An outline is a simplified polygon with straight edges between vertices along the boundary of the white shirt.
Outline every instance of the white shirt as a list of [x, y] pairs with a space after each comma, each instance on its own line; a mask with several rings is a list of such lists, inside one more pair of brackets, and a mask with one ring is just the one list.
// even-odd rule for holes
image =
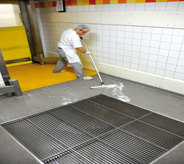
[[62, 35], [58, 44], [58, 47], [62, 48], [65, 53], [66, 56], [69, 62], [69, 63], [73, 63], [77, 62], [81, 63], [80, 59], [76, 52], [76, 48], [78, 47], [82, 47], [82, 45], [80, 41], [80, 39], [78, 35], [75, 31], [72, 30], [74, 29], [67, 29], [69, 30], [65, 30], [62, 34]]

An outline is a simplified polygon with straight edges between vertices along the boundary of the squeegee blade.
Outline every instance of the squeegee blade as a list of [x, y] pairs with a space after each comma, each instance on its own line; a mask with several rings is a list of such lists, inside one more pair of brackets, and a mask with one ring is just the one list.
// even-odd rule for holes
[[99, 86], [89, 87], [92, 89], [99, 88], [110, 87], [108, 88], [112, 87], [115, 87], [117, 85], [115, 84], [112, 84], [108, 85], [103, 85]]

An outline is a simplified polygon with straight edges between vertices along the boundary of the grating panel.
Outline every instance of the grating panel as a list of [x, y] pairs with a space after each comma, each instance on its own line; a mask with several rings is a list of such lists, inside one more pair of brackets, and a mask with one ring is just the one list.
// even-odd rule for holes
[[162, 129], [166, 130], [170, 132], [178, 135], [184, 138], [184, 123], [171, 119], [168, 118], [157, 114], [155, 113], [154, 113], [150, 114], [150, 115], [143, 118], [141, 120], [145, 122], [158, 127]]
[[48, 163], [55, 163], [57, 162], [61, 164], [72, 163], [79, 163], [77, 164], [86, 163], [84, 164], [90, 163], [97, 164], [101, 163], [108, 164], [116, 163], [127, 164], [142, 164], [142, 163], [120, 152], [106, 145], [95, 139], [95, 140], [89, 142], [77, 147], [73, 150], [72, 151], [63, 153], [56, 156], [51, 160], [53, 161], [46, 160], [43, 162]]
[[81, 111], [85, 112], [89, 114], [105, 121], [115, 126], [119, 126], [127, 123], [133, 120], [133, 119], [122, 114], [115, 112], [117, 111], [110, 110], [110, 109], [100, 105], [87, 100], [84, 100], [84, 101], [77, 103], [73, 104], [72, 107], [74, 107]]
[[161, 130], [146, 124], [138, 121], [135, 121], [129, 124], [124, 127], [120, 128], [141, 138], [144, 138], [142, 139], [146, 140], [165, 149], [169, 149], [168, 150], [172, 148], [176, 145], [180, 143], [183, 139], [174, 135]]
[[5, 129], [36, 156], [46, 164], [80, 164], [109, 163], [134, 164], [141, 163], [148, 164], [184, 140], [184, 123], [179, 122], [171, 119], [123, 102], [103, 95], [99, 95], [85, 100], [54, 109], [11, 122], [0, 125]]
[[83, 157], [79, 154], [72, 150], [68, 151], [67, 151], [61, 154], [57, 155], [53, 157], [43, 161], [44, 163], [49, 164], [94, 164], [91, 161]]
[[66, 106], [68, 107], [58, 108], [56, 110], [50, 111], [48, 112], [50, 113], [56, 117], [64, 121], [74, 127], [81, 130], [82, 131], [92, 136], [97, 136], [106, 132], [113, 129], [113, 127], [106, 124], [98, 120], [94, 119], [94, 118], [83, 113], [73, 108]]
[[110, 108], [127, 115], [132, 117], [134, 118], [138, 118], [151, 112], [148, 111], [143, 109], [132, 105], [118, 100], [114, 99], [110, 97], [108, 97], [104, 95], [100, 95], [95, 97], [93, 97], [89, 99], [95, 102], [103, 105]]
[[63, 145], [59, 142], [46, 134], [41, 130], [32, 125], [29, 121], [25, 120], [20, 121], [15, 123], [9, 124], [6, 126], [6, 130], [11, 134], [19, 141], [24, 144], [25, 147], [32, 151], [34, 155], [35, 155], [39, 158], [42, 159], [55, 154], [55, 153], [66, 150], [67, 147]]
[[53, 116], [48, 113], [44, 113], [39, 115], [33, 117], [33, 116], [29, 118], [28, 119], [37, 126], [56, 139], [68, 147], [72, 147], [79, 144], [84, 142], [90, 139], [91, 137], [74, 128], [70, 126]]
[[130, 164], [135, 164], [142, 163], [122, 153], [117, 150], [114, 149], [107, 145], [100, 142], [100, 141], [95, 140], [91, 142], [86, 144], [84, 147], [83, 145], [81, 149], [80, 146], [78, 150], [78, 148], [76, 148], [76, 152], [77, 152], [83, 156], [84, 157], [88, 159], [93, 163], [102, 164], [100, 163], [109, 164], [115, 163]]
[[100, 137], [100, 140], [118, 150], [134, 158], [143, 163], [149, 163], [166, 152], [166, 151], [155, 146], [145, 142], [121, 131], [120, 130], [116, 130], [112, 132], [107, 134], [102, 137]]

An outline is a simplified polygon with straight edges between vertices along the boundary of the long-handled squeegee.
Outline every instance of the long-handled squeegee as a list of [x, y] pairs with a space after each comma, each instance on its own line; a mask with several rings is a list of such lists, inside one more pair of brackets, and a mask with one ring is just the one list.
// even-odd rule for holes
[[[95, 68], [99, 78], [101, 82], [101, 86], [97, 86], [91, 87], [89, 87], [93, 89], [96, 88], [109, 87], [113, 87], [117, 85], [115, 84], [105, 85], [104, 82], [103, 82], [101, 77], [95, 64], [93, 59], [91, 55], [89, 53], [89, 56]], [[82, 41], [87, 51], [89, 51], [82, 37], [79, 38], [82, 40]]]

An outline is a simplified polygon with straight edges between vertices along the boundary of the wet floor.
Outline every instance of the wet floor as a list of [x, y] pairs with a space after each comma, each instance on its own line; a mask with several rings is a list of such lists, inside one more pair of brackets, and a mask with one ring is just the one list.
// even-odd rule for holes
[[[114, 98], [140, 107], [147, 110], [152, 111], [165, 116], [184, 122], [184, 96], [158, 89], [117, 78], [105, 75], [102, 75], [102, 79], [106, 85], [112, 84], [116, 84], [116, 87], [108, 87], [96, 89], [90, 89], [90, 87], [95, 86], [99, 86], [100, 82], [96, 74], [93, 81], [76, 80], [68, 82], [50, 86], [29, 91], [23, 93], [23, 96], [19, 97], [10, 97], [0, 96], [0, 123], [3, 123], [12, 120], [30, 115], [44, 111], [56, 107], [64, 105], [88, 98], [99, 94], [103, 94]], [[0, 163], [5, 164], [13, 163], [16, 164], [35, 164], [41, 162], [36, 159], [13, 139], [11, 136], [0, 127], [0, 146], [2, 151], [0, 151]], [[182, 144], [176, 148], [162, 158], [155, 162], [156, 164], [175, 163], [179, 164], [184, 161], [181, 150], [184, 148], [184, 144]]]

